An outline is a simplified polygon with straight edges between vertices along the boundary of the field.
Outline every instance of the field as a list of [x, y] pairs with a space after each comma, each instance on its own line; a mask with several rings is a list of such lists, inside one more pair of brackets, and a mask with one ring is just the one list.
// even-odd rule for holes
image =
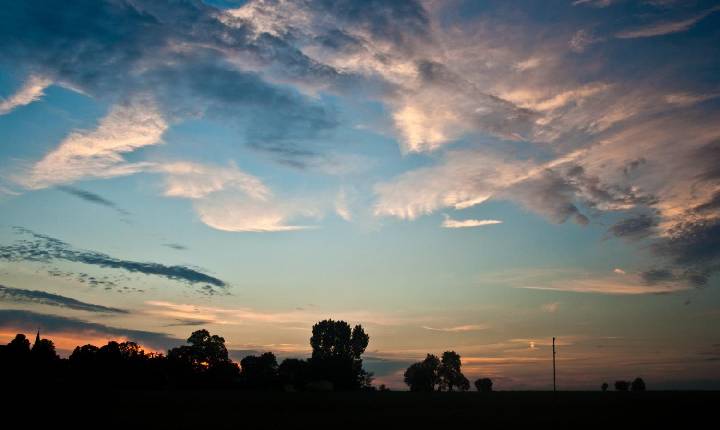
[[681, 422], [685, 425], [714, 423], [720, 392], [648, 392], [642, 393], [562, 392], [555, 395], [550, 392], [436, 393], [380, 392], [336, 393], [292, 393], [216, 391], [111, 391], [96, 392], [37, 390], [6, 395], [2, 403], [3, 421], [14, 415], [42, 427], [59, 426], [73, 428], [128, 428], [219, 429], [308, 427], [333, 428], [362, 426], [372, 428], [419, 426], [462, 426], [483, 427], [489, 424], [515, 424], [620, 427], [656, 425]]

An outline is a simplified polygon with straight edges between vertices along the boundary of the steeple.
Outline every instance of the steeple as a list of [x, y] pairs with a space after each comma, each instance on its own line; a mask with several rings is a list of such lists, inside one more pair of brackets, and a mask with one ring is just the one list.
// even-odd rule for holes
[[39, 344], [41, 339], [40, 337], [40, 333], [39, 328], [36, 335], [36, 338], [33, 347]]

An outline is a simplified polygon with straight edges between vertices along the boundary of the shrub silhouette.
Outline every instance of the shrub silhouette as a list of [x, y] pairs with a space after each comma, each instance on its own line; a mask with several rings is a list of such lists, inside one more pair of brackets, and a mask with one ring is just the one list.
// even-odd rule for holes
[[636, 392], [641, 392], [646, 391], [646, 387], [645, 383], [643, 379], [639, 377], [635, 378], [637, 379], [634, 379], [631, 385], [631, 391]]
[[614, 383], [615, 390], [618, 391], [625, 392], [629, 390], [630, 385], [629, 381], [619, 380]]
[[492, 391], [493, 383], [491, 379], [489, 378], [480, 378], [475, 381], [474, 384], [478, 392], [490, 392]]
[[604, 382], [601, 386], [601, 390], [604, 392], [606, 392], [607, 391], [609, 386], [607, 382]]

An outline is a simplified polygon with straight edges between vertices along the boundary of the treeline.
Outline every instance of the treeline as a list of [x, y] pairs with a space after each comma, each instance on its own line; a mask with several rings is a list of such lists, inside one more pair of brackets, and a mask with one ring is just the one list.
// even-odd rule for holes
[[147, 353], [136, 343], [111, 341], [100, 347], [88, 344], [76, 347], [67, 360], [59, 357], [51, 340], [38, 337], [32, 345], [25, 335], [19, 334], [8, 344], [0, 347], [0, 376], [5, 383], [23, 385], [53, 385], [114, 388], [232, 388], [264, 390], [352, 390], [371, 389], [372, 375], [363, 369], [361, 356], [369, 343], [369, 337], [360, 324], [352, 328], [344, 321], [323, 320], [313, 326], [311, 340], [312, 354], [309, 359], [286, 359], [278, 364], [276, 356], [271, 352], [244, 357], [239, 364], [229, 358], [224, 338], [211, 334], [206, 330], [195, 331], [187, 340], [187, 344], [169, 350], [167, 354]]
[[[230, 388], [260, 390], [311, 391], [331, 391], [374, 390], [371, 373], [364, 370], [362, 356], [369, 343], [369, 337], [360, 324], [352, 328], [346, 321], [323, 320], [313, 326], [310, 341], [312, 353], [309, 359], [288, 358], [279, 363], [272, 352], [247, 356], [237, 363], [230, 359], [224, 338], [202, 330], [193, 332], [185, 345], [170, 349], [167, 353], [147, 353], [136, 343], [111, 341], [100, 347], [89, 344], [76, 347], [67, 359], [60, 358], [51, 339], [41, 339], [39, 333], [32, 345], [24, 334], [18, 334], [8, 345], [0, 345], [0, 380], [7, 385], [39, 386], [54, 385], [105, 388]], [[454, 351], [446, 351], [439, 357], [429, 353], [422, 361], [411, 364], [404, 373], [404, 381], [412, 392], [450, 391], [469, 391], [471, 382], [462, 374], [461, 356]], [[645, 383], [640, 377], [630, 382], [621, 380], [615, 382], [615, 391], [645, 391]], [[478, 378], [473, 384], [478, 392], [492, 392], [494, 382], [489, 378]], [[610, 385], [603, 383], [601, 389], [606, 392]], [[387, 389], [381, 384], [380, 390]]]

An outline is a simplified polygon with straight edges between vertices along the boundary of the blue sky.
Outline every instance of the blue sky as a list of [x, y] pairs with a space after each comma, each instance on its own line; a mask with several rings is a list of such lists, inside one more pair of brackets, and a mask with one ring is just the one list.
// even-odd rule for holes
[[380, 381], [400, 388], [403, 367], [428, 353], [458, 350], [469, 377], [490, 376], [503, 388], [547, 388], [548, 338], [560, 338], [561, 387], [594, 388], [604, 381], [641, 376], [662, 387], [717, 387], [720, 375], [718, 271], [720, 267], [720, 72], [720, 3], [709, 1], [637, 0], [533, 1], [320, 1], [260, 0], [244, 2], [110, 0], [73, 2], [60, 8], [47, 1], [13, 2], [0, 8], [0, 279], [0, 333], [6, 337], [40, 328], [65, 351], [86, 338], [97, 342], [120, 337], [137, 340], [148, 349], [164, 350], [201, 325], [224, 336], [237, 357], [248, 351], [273, 350], [282, 357], [307, 355], [310, 326], [321, 318], [342, 318], [365, 325], [371, 337], [367, 364]]

